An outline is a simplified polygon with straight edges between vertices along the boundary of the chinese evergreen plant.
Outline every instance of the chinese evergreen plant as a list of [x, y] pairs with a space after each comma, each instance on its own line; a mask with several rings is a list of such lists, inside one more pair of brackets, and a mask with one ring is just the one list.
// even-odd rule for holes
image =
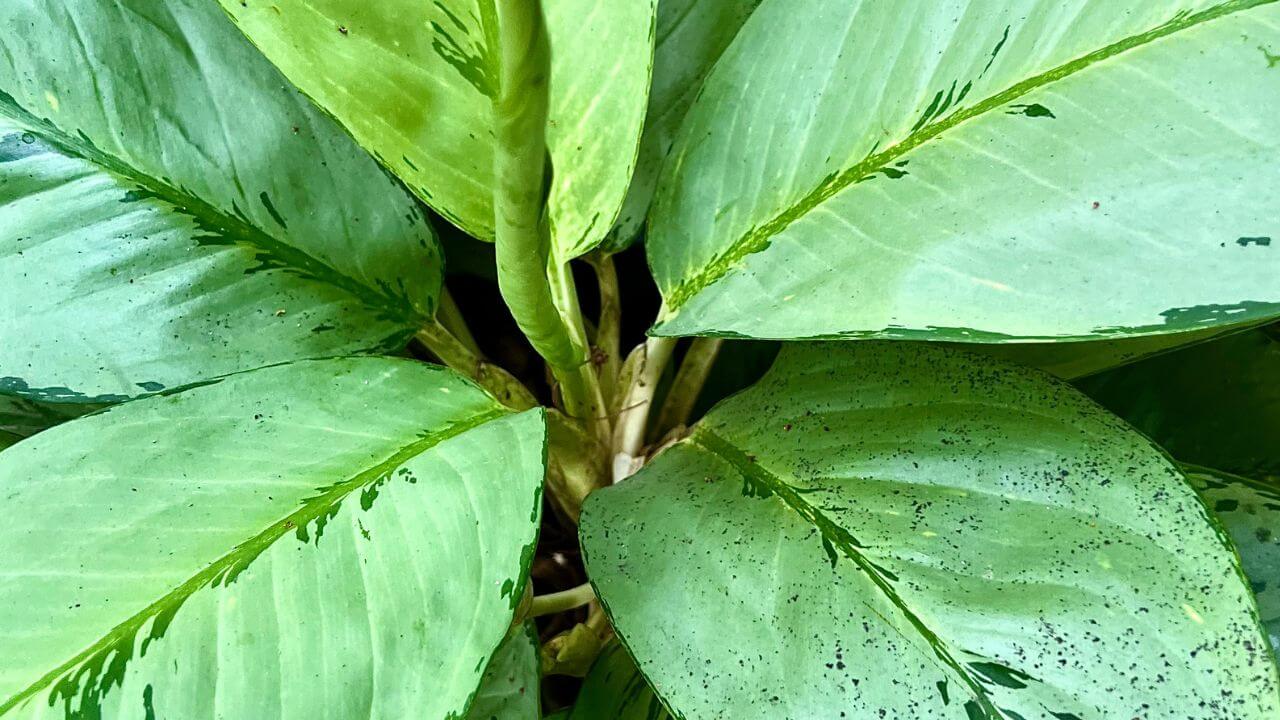
[[1273, 720], [1280, 716], [1280, 333], [1280, 1], [1255, 0], [5, 0], [0, 14], [0, 719], [692, 719]]

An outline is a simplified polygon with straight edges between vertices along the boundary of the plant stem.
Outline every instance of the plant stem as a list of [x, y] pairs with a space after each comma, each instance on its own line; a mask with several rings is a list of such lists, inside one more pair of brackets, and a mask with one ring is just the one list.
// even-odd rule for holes
[[530, 391], [518, 380], [500, 367], [487, 362], [454, 336], [440, 322], [432, 321], [417, 332], [416, 337], [447, 366], [469, 377], [506, 406], [516, 410], [524, 410], [537, 406], [537, 401]]
[[599, 634], [603, 633], [608, 627], [608, 619], [600, 603], [597, 601], [591, 603], [589, 608], [588, 617], [584, 624], [590, 629]]
[[638, 468], [638, 462], [642, 456], [645, 430], [657, 384], [671, 356], [677, 342], [677, 338], [655, 337], [647, 340], [630, 386], [623, 400], [613, 437], [614, 457], [612, 471], [614, 483], [629, 476]]
[[500, 291], [521, 330], [553, 369], [573, 368], [576, 358], [572, 341], [554, 300], [548, 276], [550, 257], [549, 229], [545, 213], [549, 179], [546, 164], [545, 130], [548, 110], [549, 46], [540, 5], [536, 0], [506, 0], [495, 4], [501, 59], [499, 91], [494, 103], [497, 143], [495, 154], [495, 254]]
[[594, 253], [587, 258], [595, 271], [599, 290], [600, 309], [594, 345], [603, 356], [603, 361], [599, 367], [604, 398], [607, 406], [613, 402], [614, 396], [618, 391], [618, 379], [621, 363], [620, 356], [621, 308], [617, 274], [612, 256], [601, 253]]
[[596, 599], [594, 591], [589, 583], [585, 583], [570, 589], [545, 595], [534, 596], [527, 618], [533, 618], [568, 611], [584, 606]]
[[495, 253], [500, 292], [518, 325], [555, 376], [567, 413], [589, 425], [605, 415], [597, 380], [588, 360], [586, 339], [569, 269], [552, 258], [546, 203], [550, 186], [545, 135], [548, 114], [549, 46], [540, 0], [505, 0], [494, 4], [501, 61], [498, 93], [494, 103], [497, 145], [495, 155]]
[[664, 432], [678, 426], [687, 424], [697, 399], [723, 344], [723, 340], [719, 338], [695, 338], [690, 346], [683, 359], [656, 422], [659, 432]]
[[583, 421], [604, 444], [609, 442], [609, 420], [597, 370], [590, 360], [588, 342], [572, 271], [567, 263], [561, 264], [552, 262], [548, 277], [554, 302], [566, 328], [574, 348], [577, 361], [573, 371], [577, 377], [569, 384], [559, 374], [556, 379], [561, 382], [566, 409], [570, 415]]
[[441, 286], [440, 303], [436, 313], [436, 319], [444, 328], [468, 349], [478, 356], [482, 354], [459, 308], [446, 287]]

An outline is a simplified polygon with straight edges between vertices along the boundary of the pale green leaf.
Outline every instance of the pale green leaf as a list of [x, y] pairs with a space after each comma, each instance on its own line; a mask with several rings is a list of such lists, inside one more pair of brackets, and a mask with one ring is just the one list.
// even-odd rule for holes
[[538, 653], [538, 638], [534, 624], [530, 621], [512, 630], [491, 659], [467, 716], [467, 720], [537, 720], [541, 717], [540, 696], [540, 671]]
[[1197, 466], [1183, 466], [1190, 480], [1231, 536], [1240, 555], [1243, 567], [1259, 605], [1260, 615], [1274, 651], [1280, 651], [1280, 486]]
[[878, 337], [991, 342], [1039, 339], [1103, 339], [1177, 332], [1279, 316], [1280, 184], [1273, 182], [1280, 141], [1280, 6], [1275, 0], [764, 0], [714, 68], [669, 155], [654, 204], [646, 247], [669, 312], [657, 333], [739, 335], [767, 338]]
[[433, 311], [442, 273], [438, 246], [421, 210], [343, 131], [292, 88], [209, 0], [70, 0], [54, 3], [7, 2], [0, 5], [4, 52], [0, 56], [0, 302], [0, 392], [42, 400], [83, 403], [116, 401], [252, 367], [301, 358], [399, 349]]
[[1280, 713], [1280, 682], [1237, 560], [1179, 471], [1151, 443], [1069, 387], [1038, 372], [927, 344], [855, 343], [789, 346], [762, 382], [716, 407], [685, 440], [657, 456], [636, 477], [591, 495], [582, 517], [581, 533], [588, 571], [620, 635], [659, 695], [682, 718], [926, 717], [971, 720], [1154, 718], [1262, 720]]
[[618, 219], [606, 245], [609, 250], [622, 250], [636, 238], [647, 216], [662, 164], [674, 141], [679, 127], [708, 73], [761, 0], [663, 0], [658, 5], [651, 91], [635, 171]]
[[567, 720], [672, 720], [671, 716], [662, 705], [623, 647], [617, 642], [604, 649], [596, 660], [586, 678]]
[[[492, 106], [498, 76], [494, 0], [382, 0], [279, 0], [271, 3], [218, 0], [249, 37], [299, 87], [347, 127], [355, 138], [435, 210], [477, 238], [494, 239], [493, 187], [494, 145]], [[558, 0], [544, 3], [552, 48], [551, 117], [547, 137], [554, 173], [550, 199], [554, 254], [562, 261], [580, 255], [601, 243], [619, 212], [633, 169], [645, 113], [652, 59], [655, 0]]]
[[1260, 330], [1239, 334], [1153, 358], [1079, 381], [1080, 389], [1156, 441], [1177, 460], [1253, 477], [1280, 475], [1280, 347], [1273, 330]]
[[490, 657], [504, 637], [526, 577], [538, 526], [545, 440], [541, 412], [510, 414], [477, 387], [448, 370], [406, 360], [360, 358], [301, 362], [239, 374], [179, 393], [129, 402], [46, 431], [0, 453], [0, 550], [5, 580], [0, 586], [0, 714], [4, 718], [273, 718], [284, 719], [462, 718]]

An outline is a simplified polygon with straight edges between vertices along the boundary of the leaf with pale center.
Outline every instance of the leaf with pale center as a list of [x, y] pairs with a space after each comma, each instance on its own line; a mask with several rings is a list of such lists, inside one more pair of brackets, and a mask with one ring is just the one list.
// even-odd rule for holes
[[358, 358], [300, 362], [236, 375], [179, 393], [133, 401], [40, 433], [0, 453], [0, 551], [5, 579], [0, 593], [0, 718], [265, 718], [294, 719], [461, 718], [505, 633], [526, 580], [538, 527], [546, 435], [540, 410], [513, 415], [468, 381], [442, 368], [405, 360]]
[[1253, 600], [1233, 553], [1178, 470], [1151, 443], [1069, 387], [1040, 373], [932, 344], [873, 343], [787, 347], [770, 373], [756, 386], [720, 404], [681, 442], [659, 455], [633, 478], [590, 496], [582, 517], [581, 534], [588, 571], [621, 637], [666, 705], [682, 718], [913, 717], [1004, 720], [1163, 717], [1262, 720], [1280, 713], [1280, 687]]
[[1273, 181], [1280, 150], [1280, 69], [1269, 58], [1280, 51], [1280, 5], [1274, 0], [764, 0], [715, 66], [669, 155], [651, 215], [647, 252], [669, 312], [655, 331], [665, 335], [740, 335], [764, 338], [873, 337], [985, 342], [1043, 339], [1107, 339], [1178, 332], [1280, 316], [1280, 185]]
[[399, 349], [434, 310], [442, 272], [439, 249], [421, 208], [334, 123], [314, 108], [249, 44], [219, 9], [205, 0], [70, 0], [54, 3], [8, 2], [0, 4], [4, 51], [0, 58], [0, 288], [0, 392], [39, 400], [83, 404], [113, 402], [245, 369], [294, 359]]
[[[243, 31], [299, 87], [349, 129], [353, 136], [432, 208], [476, 238], [494, 239], [494, 104], [499, 76], [495, 0], [278, 0], [271, 3], [218, 0]], [[644, 119], [653, 55], [655, 0], [558, 0], [543, 3], [552, 50], [548, 148], [554, 170], [549, 196], [553, 252], [563, 262], [600, 244], [617, 216], [631, 178]]]

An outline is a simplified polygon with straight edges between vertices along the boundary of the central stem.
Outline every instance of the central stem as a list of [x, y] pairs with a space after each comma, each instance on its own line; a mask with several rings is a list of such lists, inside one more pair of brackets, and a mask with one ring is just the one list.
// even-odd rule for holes
[[552, 257], [548, 205], [551, 177], [545, 133], [548, 119], [550, 67], [549, 43], [539, 0], [503, 0], [494, 4], [500, 53], [499, 87], [494, 103], [496, 137], [494, 199], [497, 273], [500, 291], [515, 320], [536, 351], [545, 359], [557, 382], [567, 414], [592, 426], [604, 415], [598, 380], [592, 367], [568, 268]]

